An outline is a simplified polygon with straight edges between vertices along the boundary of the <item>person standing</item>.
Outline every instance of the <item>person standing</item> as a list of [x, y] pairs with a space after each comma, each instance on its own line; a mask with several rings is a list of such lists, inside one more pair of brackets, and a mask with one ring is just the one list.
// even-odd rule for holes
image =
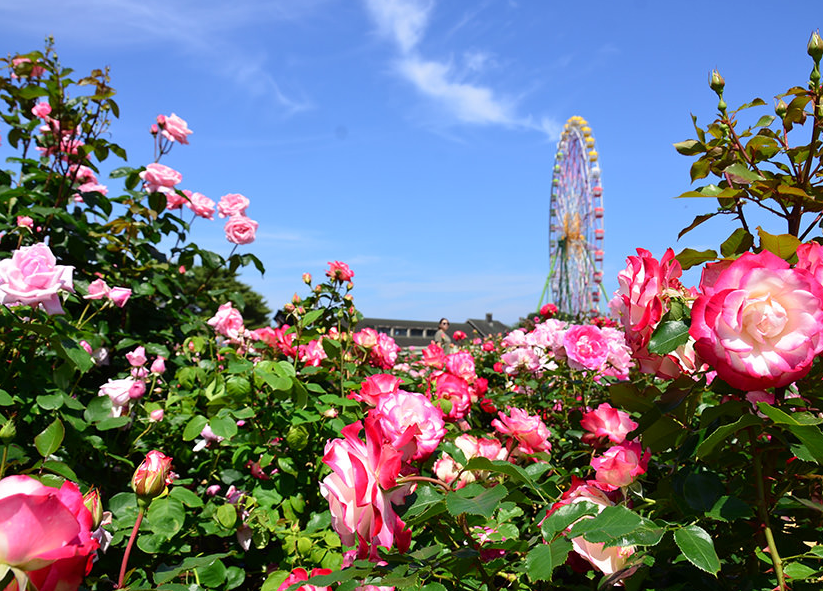
[[435, 343], [440, 346], [447, 355], [452, 352], [452, 339], [447, 333], [450, 324], [447, 318], [441, 318], [439, 322], [438, 329], [434, 337]]

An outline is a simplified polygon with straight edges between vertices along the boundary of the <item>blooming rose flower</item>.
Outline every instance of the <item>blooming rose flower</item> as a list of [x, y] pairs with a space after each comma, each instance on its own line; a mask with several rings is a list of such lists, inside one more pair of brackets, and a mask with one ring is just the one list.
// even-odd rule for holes
[[576, 325], [569, 328], [565, 333], [563, 340], [563, 347], [567, 356], [569, 366], [575, 369], [599, 370], [605, 364], [609, 354], [609, 345], [598, 327], [590, 325]]
[[443, 414], [424, 394], [400, 390], [380, 397], [375, 410], [368, 414], [379, 420], [383, 434], [387, 442], [403, 453], [403, 461], [425, 460], [434, 452], [445, 434], [445, 425], [442, 418]]
[[469, 413], [471, 401], [471, 398], [467, 382], [461, 378], [447, 373], [442, 373], [436, 379], [435, 384], [435, 388], [437, 399], [446, 400], [450, 403], [450, 407], [446, 415], [449, 420], [459, 420], [464, 418]]
[[315, 339], [304, 345], [299, 345], [299, 358], [309, 366], [319, 367], [322, 361], [322, 360], [327, 358], [324, 348], [323, 350], [321, 339]]
[[695, 340], [695, 351], [716, 370], [719, 377], [734, 387], [747, 391], [784, 386], [797, 380], [807, 374], [815, 358], [823, 349], [823, 287], [808, 270], [792, 267], [785, 261], [767, 250], [757, 254], [746, 253], [731, 263], [715, 268], [711, 264], [706, 266], [700, 286], [702, 293], [694, 302], [691, 318], [690, 334]]
[[547, 303], [542, 306], [539, 311], [540, 315], [544, 318], [551, 318], [557, 314], [558, 310], [557, 306], [552, 303]]
[[186, 205], [198, 216], [210, 220], [214, 220], [215, 207], [215, 203], [213, 200], [198, 192], [192, 192], [188, 190], [184, 190], [183, 192], [188, 198]]
[[62, 314], [63, 310], [58, 292], [62, 290], [73, 291], [72, 273], [73, 267], [56, 264], [56, 260], [49, 247], [42, 243], [20, 248], [12, 253], [12, 257], [0, 261], [0, 304], [12, 305], [17, 304], [33, 306], [41, 305], [49, 315]]
[[117, 306], [121, 308], [125, 306], [132, 294], [132, 290], [128, 288], [122, 287], [112, 287], [108, 293], [108, 298]]
[[174, 193], [174, 186], [182, 181], [182, 174], [175, 170], [167, 166], [157, 163], [149, 163], [144, 171], [140, 172], [139, 176], [145, 183], [144, 187], [147, 192], [161, 192], [168, 195]]
[[347, 264], [339, 261], [328, 262], [329, 268], [326, 272], [326, 276], [341, 283], [344, 282], [349, 281], [354, 277], [354, 273]]
[[229, 218], [224, 227], [225, 236], [228, 241], [235, 244], [249, 244], [255, 241], [255, 235], [259, 225], [258, 223], [242, 214], [236, 214]]
[[176, 141], [183, 144], [189, 144], [187, 136], [193, 133], [188, 127], [187, 122], [172, 112], [171, 116], [157, 115], [157, 123], [160, 129], [160, 133], [167, 139], [172, 142]]
[[551, 450], [551, 444], [548, 439], [550, 432], [538, 415], [530, 415], [524, 410], [517, 408], [509, 407], [510, 415], [506, 416], [501, 410], [498, 414], [499, 418], [492, 421], [492, 425], [498, 432], [509, 435], [517, 440], [521, 451], [528, 454], [540, 452], [547, 452]]
[[455, 330], [453, 334], [453, 337], [455, 341], [460, 341], [466, 339], [467, 337], [466, 333], [460, 330]]
[[460, 351], [446, 356], [445, 365], [448, 372], [461, 378], [470, 383], [474, 381], [476, 377], [475, 368], [475, 362], [473, 356], [469, 353], [464, 351]]
[[87, 293], [84, 297], [84, 299], [101, 299], [109, 296], [110, 288], [103, 279], [98, 278], [89, 284]]
[[153, 450], [148, 453], [146, 457], [136, 470], [132, 478], [132, 487], [138, 497], [150, 499], [161, 495], [165, 490], [169, 480], [172, 458], [167, 456], [158, 450]]
[[369, 361], [371, 365], [385, 370], [392, 369], [396, 361], [400, 348], [396, 343], [394, 339], [388, 335], [380, 333], [377, 338], [377, 344], [370, 350]]
[[363, 402], [371, 406], [377, 406], [380, 398], [387, 394], [398, 392], [399, 385], [403, 380], [392, 375], [388, 374], [376, 374], [366, 378], [362, 384], [359, 392], [351, 392], [348, 397], [355, 400]]
[[217, 333], [227, 337], [233, 341], [239, 341], [245, 330], [241, 313], [233, 307], [231, 302], [226, 302], [220, 306], [216, 314], [210, 319], [207, 322]]
[[132, 351], [126, 354], [126, 357], [129, 363], [132, 367], [139, 367], [145, 365], [147, 362], [145, 347], [139, 346]]
[[65, 481], [59, 490], [49, 487], [28, 476], [16, 475], [0, 479], [0, 563], [12, 568], [15, 577], [7, 589], [26, 589], [29, 583], [40, 591], [62, 591], [78, 588], [86, 574], [90, 572], [98, 542], [92, 538], [93, 519], [78, 488], [73, 482]]
[[797, 252], [798, 261], [795, 268], [808, 270], [815, 278], [818, 282], [823, 283], [823, 248], [818, 242], [810, 242], [799, 245], [796, 252]]
[[423, 363], [428, 366], [437, 369], [441, 369], [445, 367], [446, 356], [444, 350], [434, 342], [431, 342], [427, 347], [422, 350], [423, 359]]
[[236, 215], [244, 215], [247, 208], [249, 207], [250, 203], [249, 199], [241, 194], [227, 194], [221, 197], [217, 205], [218, 216], [222, 218]]
[[[278, 591], [284, 591], [294, 584], [303, 581], [307, 581], [310, 577], [332, 574], [332, 569], [316, 568], [312, 570], [310, 576], [305, 569], [299, 567], [292, 570], [291, 572], [278, 588]], [[302, 585], [294, 590], [297, 591], [331, 591], [332, 587], [328, 586]]]
[[370, 348], [377, 345], [378, 338], [378, 334], [376, 330], [367, 327], [353, 334], [352, 337], [356, 344], [365, 348]]
[[638, 427], [638, 424], [632, 420], [628, 414], [623, 411], [613, 408], [609, 403], [601, 403], [597, 409], [584, 414], [580, 425], [586, 430], [598, 437], [606, 437], [612, 442], [617, 444], [622, 443], [625, 439], [627, 434]]
[[633, 441], [619, 444], [611, 447], [601, 456], [593, 457], [590, 464], [596, 471], [596, 480], [604, 489], [613, 490], [631, 484], [637, 477], [645, 473], [650, 456], [650, 450], [643, 451], [639, 442]]
[[447, 453], [443, 452], [440, 458], [436, 460], [433, 466], [433, 470], [438, 479], [450, 485], [454, 489], [459, 489], [476, 480], [475, 472], [469, 471], [462, 471], [464, 467], [459, 464]]
[[34, 222], [32, 218], [28, 216], [17, 216], [16, 222], [18, 227], [25, 227], [31, 229], [33, 228]]
[[[145, 385], [140, 381], [130, 378], [125, 378], [114, 380], [110, 379], [98, 389], [98, 396], [108, 396], [112, 403], [112, 416], [117, 417], [122, 415], [125, 409], [127, 411], [130, 402], [133, 398], [137, 398], [145, 393]], [[137, 397], [132, 394], [139, 394]]]
[[399, 474], [401, 465], [401, 452], [382, 442], [383, 438], [378, 424], [367, 418], [365, 431], [366, 439], [365, 444], [358, 436], [363, 426], [359, 421], [343, 428], [341, 432], [344, 438], [327, 442], [323, 462], [333, 470], [320, 484], [321, 494], [329, 501], [333, 527], [345, 546], [357, 546], [357, 557], [378, 561], [377, 547], [391, 548], [396, 541], [400, 553], [408, 550], [412, 534], [394, 511], [393, 504], [401, 504], [410, 489], [409, 485], [397, 487], [396, 479]]

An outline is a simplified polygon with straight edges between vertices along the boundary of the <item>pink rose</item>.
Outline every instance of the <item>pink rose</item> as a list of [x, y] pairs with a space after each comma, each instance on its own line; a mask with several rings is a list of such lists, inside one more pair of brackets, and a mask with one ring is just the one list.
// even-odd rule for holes
[[445, 362], [446, 370], [450, 373], [459, 377], [470, 383], [476, 378], [475, 367], [475, 362], [473, 356], [467, 352], [462, 351], [446, 355]]
[[17, 304], [33, 306], [42, 305], [48, 315], [62, 314], [63, 310], [59, 294], [60, 290], [73, 291], [72, 273], [74, 267], [57, 265], [56, 260], [49, 247], [42, 243], [20, 248], [13, 252], [12, 257], [0, 261], [0, 304], [13, 305]]
[[786, 261], [767, 251], [758, 254], [746, 253], [717, 272], [707, 264], [700, 286], [702, 293], [693, 304], [690, 330], [696, 352], [717, 371], [719, 377], [734, 387], [747, 391], [784, 386], [799, 379], [807, 374], [815, 358], [823, 349], [823, 286], [805, 269], [792, 269]]
[[150, 419], [151, 421], [158, 422], [162, 421], [164, 417], [164, 409], [155, 409], [149, 413]]
[[557, 314], [558, 310], [557, 306], [551, 303], [547, 303], [542, 306], [539, 311], [540, 315], [544, 318], [551, 318]]
[[157, 450], [152, 450], [147, 453], [146, 457], [134, 472], [132, 479], [132, 487], [138, 497], [145, 499], [150, 499], [159, 496], [165, 492], [168, 483], [170, 485], [170, 470], [173, 459]]
[[214, 220], [215, 207], [215, 203], [213, 200], [198, 192], [193, 193], [187, 189], [182, 192], [190, 199], [185, 204], [198, 216], [210, 220]]
[[[302, 581], [306, 581], [311, 577], [326, 575], [333, 573], [331, 569], [316, 568], [312, 570], [310, 576], [305, 569], [299, 567], [292, 570], [291, 572], [279, 587], [277, 591], [284, 591], [294, 584]], [[293, 591], [331, 591], [333, 587], [329, 586], [302, 585]]]
[[322, 361], [328, 357], [324, 350], [320, 339], [315, 339], [304, 345], [299, 345], [299, 358], [309, 366], [319, 367]]
[[467, 338], [467, 337], [466, 333], [460, 330], [455, 330], [453, 334], [453, 339], [457, 342], [458, 342]]
[[87, 293], [84, 297], [84, 299], [101, 299], [109, 296], [110, 288], [104, 280], [98, 278], [89, 284]]
[[236, 214], [229, 218], [224, 227], [226, 239], [230, 242], [236, 244], [248, 244], [254, 242], [255, 238], [255, 234], [258, 228], [259, 224], [255, 221], [241, 214]]
[[93, 350], [91, 346], [87, 341], [83, 340], [82, 339], [79, 343], [79, 344], [89, 355], [93, 355]]
[[172, 112], [171, 116], [157, 115], [157, 122], [162, 135], [167, 139], [172, 142], [176, 141], [183, 144], [189, 144], [187, 136], [193, 133], [187, 126], [187, 122]]
[[46, 72], [45, 67], [37, 64], [37, 62], [32, 62], [28, 57], [16, 57], [11, 60], [13, 71], [11, 75], [12, 80], [18, 78], [18, 73], [24, 73], [29, 67], [28, 75], [32, 77], [40, 77]]
[[326, 276], [333, 280], [341, 283], [344, 282], [349, 281], [354, 277], [354, 273], [347, 264], [339, 261], [328, 262], [329, 268], [326, 272]]
[[92, 566], [92, 561], [99, 544], [92, 537], [93, 518], [78, 488], [74, 483], [67, 481], [58, 489], [47, 487], [29, 476], [17, 475], [0, 479], [0, 563], [15, 569], [15, 579], [7, 589], [26, 589], [29, 582], [40, 591], [60, 591], [77, 589]]
[[808, 270], [815, 278], [818, 282], [823, 283], [823, 247], [816, 242], [810, 242], [799, 245], [797, 249], [797, 253], [798, 261], [795, 268]]
[[509, 407], [510, 415], [506, 416], [501, 410], [498, 414], [499, 418], [492, 421], [492, 425], [500, 433], [509, 435], [518, 441], [520, 450], [525, 453], [530, 454], [541, 452], [547, 452], [551, 450], [551, 444], [548, 439], [550, 435], [549, 429], [537, 415], [530, 415], [524, 410], [517, 408]]
[[233, 307], [231, 302], [226, 302], [220, 306], [216, 314], [206, 322], [219, 334], [227, 337], [233, 341], [239, 341], [245, 330], [241, 313]]
[[448, 373], [442, 373], [436, 379], [435, 384], [436, 398], [449, 402], [444, 406], [451, 408], [445, 413], [449, 420], [457, 420], [465, 418], [469, 412], [471, 403], [471, 398], [469, 390], [468, 383], [463, 379]]
[[342, 428], [343, 439], [336, 439], [326, 444], [323, 462], [333, 470], [320, 484], [321, 495], [329, 502], [333, 526], [345, 546], [357, 546], [357, 558], [367, 558], [373, 561], [379, 560], [378, 546], [390, 549], [396, 541], [400, 552], [408, 551], [411, 539], [411, 533], [394, 510], [393, 505], [401, 504], [409, 492], [410, 486], [397, 487], [396, 479], [399, 475], [401, 466], [401, 452], [382, 442], [383, 438], [378, 424], [366, 418], [365, 443], [358, 436], [362, 426], [360, 421]]
[[463, 471], [463, 467], [459, 464], [447, 453], [443, 452], [440, 458], [436, 460], [432, 468], [438, 479], [450, 485], [454, 489], [459, 489], [476, 480], [474, 472], [470, 471]]
[[51, 112], [51, 105], [47, 102], [38, 102], [32, 107], [31, 112], [34, 116], [38, 118], [45, 119]]
[[358, 345], [365, 348], [370, 348], [377, 345], [378, 337], [378, 333], [374, 329], [366, 327], [362, 330], [357, 332], [352, 335], [354, 342]]
[[569, 328], [565, 333], [563, 340], [563, 346], [568, 359], [569, 366], [574, 369], [581, 369], [598, 370], [602, 368], [609, 356], [609, 345], [598, 327], [590, 325], [576, 325]]
[[117, 306], [121, 308], [125, 306], [132, 294], [132, 290], [128, 288], [122, 287], [115, 287], [110, 290], [108, 294], [108, 298]]
[[367, 378], [361, 385], [360, 391], [350, 393], [348, 397], [355, 400], [364, 402], [371, 406], [377, 406], [379, 399], [385, 395], [398, 392], [399, 385], [403, 380], [389, 374], [375, 374]]
[[386, 441], [403, 453], [403, 461], [426, 460], [436, 449], [446, 432], [441, 411], [433, 405], [429, 399], [422, 394], [400, 390], [386, 395], [379, 398], [376, 409], [368, 414], [379, 420]]
[[372, 366], [387, 370], [392, 369], [396, 361], [400, 348], [396, 343], [394, 339], [387, 334], [379, 333], [377, 339], [376, 345], [370, 350], [369, 361]]
[[136, 349], [128, 353], [126, 353], [126, 357], [129, 363], [133, 367], [139, 367], [145, 365], [147, 361], [145, 349], [143, 346], [138, 346]]
[[25, 227], [31, 229], [33, 228], [34, 222], [32, 218], [28, 216], [17, 216], [16, 222], [18, 227]]
[[217, 205], [217, 210], [220, 218], [231, 217], [235, 215], [244, 215], [250, 204], [250, 202], [248, 198], [241, 194], [226, 194], [220, 198], [220, 200]]
[[593, 457], [590, 464], [596, 471], [596, 481], [605, 489], [612, 490], [629, 485], [639, 476], [645, 473], [650, 456], [649, 450], [643, 451], [640, 443], [636, 441], [620, 443], [611, 447], [601, 456]]
[[165, 362], [165, 358], [159, 355], [153, 362], [150, 367], [151, 373], [158, 375], [162, 375], [166, 370]]
[[444, 350], [440, 346], [433, 342], [431, 342], [429, 346], [422, 350], [423, 359], [423, 363], [428, 366], [437, 369], [442, 369], [445, 367], [446, 357]]
[[625, 439], [627, 434], [637, 428], [638, 424], [632, 420], [628, 414], [620, 410], [613, 408], [609, 403], [601, 403], [597, 409], [584, 414], [580, 425], [586, 430], [598, 437], [606, 437], [612, 442], [617, 444], [622, 443]]
[[152, 163], [147, 165], [145, 170], [140, 172], [139, 176], [145, 183], [144, 189], [149, 193], [156, 192], [160, 192], [168, 194], [173, 193], [174, 186], [182, 181], [182, 174], [175, 170], [167, 166], [157, 163]]
[[130, 378], [113, 380], [109, 379], [108, 382], [100, 387], [98, 392], [98, 396], [108, 396], [112, 403], [112, 416], [117, 417], [123, 415], [124, 411], [127, 411], [130, 401], [134, 398], [138, 398], [145, 393], [145, 385], [140, 381]]

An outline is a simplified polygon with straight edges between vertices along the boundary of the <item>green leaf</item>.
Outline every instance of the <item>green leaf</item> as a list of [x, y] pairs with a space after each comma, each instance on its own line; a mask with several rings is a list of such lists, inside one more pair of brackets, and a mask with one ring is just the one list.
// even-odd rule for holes
[[733, 496], [723, 495], [717, 500], [712, 508], [706, 515], [719, 521], [731, 522], [737, 519], [750, 519], [753, 515], [753, 510], [750, 506], [740, 499]]
[[686, 248], [678, 254], [675, 257], [680, 264], [682, 269], [686, 270], [690, 268], [716, 259], [717, 255], [716, 251], [712, 250], [697, 251], [696, 249]]
[[234, 436], [238, 430], [236, 422], [231, 416], [215, 416], [208, 422], [215, 435], [228, 439]]
[[67, 356], [78, 369], [83, 373], [94, 367], [94, 359], [87, 351], [72, 341], [68, 340], [62, 340], [61, 344]]
[[[464, 513], [483, 516], [488, 519], [491, 518], [499, 503], [508, 495], [508, 491], [506, 487], [502, 485], [498, 485], [488, 489], [484, 489], [478, 485], [477, 487], [467, 487], [458, 491], [450, 493], [446, 496], [446, 507], [450, 514], [456, 516]], [[477, 494], [478, 488], [483, 491]]]
[[[696, 227], [718, 214], [712, 213], [714, 214], [704, 214], [696, 216], [690, 225], [680, 231], [678, 235], [678, 239]], [[685, 194], [680, 196], [681, 197], [685, 196]]]
[[200, 497], [193, 492], [182, 486], [173, 486], [169, 496], [180, 501], [185, 505], [191, 508], [197, 508], [202, 507], [204, 503]]
[[721, 244], [721, 253], [723, 257], [728, 257], [748, 251], [754, 244], [753, 236], [748, 232], [742, 228], [737, 228], [729, 237], [728, 239]]
[[10, 406], [14, 404], [14, 400], [8, 392], [0, 388], [0, 406]]
[[38, 406], [45, 410], [57, 410], [63, 406], [64, 401], [62, 393], [58, 393], [49, 395], [45, 394], [37, 396], [36, 401]]
[[732, 177], [734, 181], [740, 184], [747, 184], [754, 181], [765, 180], [762, 176], [756, 172], [752, 171], [744, 164], [737, 162], [727, 167], [724, 172]]
[[643, 521], [640, 516], [623, 506], [607, 506], [595, 517], [580, 520], [574, 525], [567, 537], [573, 538], [582, 535], [589, 542], [607, 542], [614, 538], [628, 534], [638, 527]]
[[182, 562], [177, 565], [170, 567], [162, 567], [157, 570], [154, 577], [155, 584], [160, 585], [173, 579], [185, 572], [199, 568], [203, 568], [207, 567], [217, 560], [227, 557], [229, 553], [222, 553], [211, 555], [185, 558]]
[[781, 258], [787, 260], [794, 256], [798, 247], [802, 243], [798, 238], [790, 234], [773, 235], [768, 233], [758, 226], [757, 230], [760, 240], [761, 248], [769, 251]]
[[717, 555], [711, 538], [707, 532], [697, 525], [693, 525], [677, 529], [674, 533], [674, 538], [684, 557], [695, 566], [711, 574], [716, 575], [719, 571], [721, 566], [720, 561]]
[[816, 421], [819, 419], [803, 414], [796, 414], [790, 415], [761, 401], [757, 406], [759, 410], [777, 424], [785, 425], [788, 430], [802, 442], [818, 464], [823, 465], [823, 433], [816, 424], [810, 424], [810, 421]]
[[554, 567], [552, 559], [552, 550], [550, 546], [546, 544], [537, 544], [533, 549], [529, 551], [526, 557], [526, 571], [531, 582], [543, 581], [551, 581], [552, 574]]
[[154, 533], [162, 535], [167, 539], [172, 539], [183, 527], [185, 520], [185, 509], [183, 504], [178, 500], [168, 497], [158, 498], [152, 501], [147, 514], [148, 522], [151, 529]]
[[697, 448], [696, 453], [698, 459], [702, 459], [709, 455], [718, 444], [726, 440], [729, 436], [738, 431], [747, 427], [762, 424], [762, 420], [755, 415], [749, 414], [745, 414], [736, 421], [732, 423], [724, 425], [718, 428], [707, 437]]
[[200, 584], [208, 588], [213, 588], [222, 585], [226, 578], [226, 566], [218, 559], [213, 562], [209, 565], [202, 567], [196, 568]]
[[445, 511], [444, 495], [432, 486], [420, 486], [416, 492], [416, 497], [413, 504], [408, 508], [403, 518], [407, 521], [414, 519], [419, 516], [424, 516], [427, 518]]
[[683, 155], [689, 156], [697, 154], [702, 152], [706, 152], [706, 147], [701, 142], [694, 140], [687, 140], [673, 144], [677, 152]]
[[768, 127], [774, 120], [776, 116], [768, 115], [762, 115], [755, 125], [755, 127]]
[[65, 435], [65, 428], [59, 418], [56, 419], [38, 435], [34, 437], [35, 446], [42, 457], [47, 457], [59, 449]]
[[661, 323], [655, 328], [648, 345], [648, 351], [653, 354], [662, 355], [666, 355], [670, 353], [687, 342], [689, 337], [689, 327], [682, 321], [666, 321]]
[[209, 422], [207, 418], [201, 415], [196, 415], [191, 418], [184, 429], [182, 437], [184, 441], [191, 441], [198, 437], [204, 428]]
[[518, 481], [526, 484], [542, 498], [542, 494], [534, 480], [524, 469], [517, 465], [504, 460], [493, 460], [483, 457], [477, 457], [468, 461], [465, 467], [468, 470], [479, 470], [507, 475]]
[[793, 562], [784, 566], [784, 574], [794, 580], [807, 579], [817, 575], [818, 571], [806, 565], [799, 562]]
[[560, 507], [545, 519], [541, 526], [541, 531], [545, 540], [550, 540], [559, 532], [563, 532], [571, 525], [586, 516], [592, 516], [598, 514], [601, 506], [589, 501], [578, 501]]
[[96, 423], [97, 430], [102, 431], [109, 430], [122, 427], [128, 424], [130, 420], [131, 420], [129, 416], [121, 416], [119, 417], [107, 417]]

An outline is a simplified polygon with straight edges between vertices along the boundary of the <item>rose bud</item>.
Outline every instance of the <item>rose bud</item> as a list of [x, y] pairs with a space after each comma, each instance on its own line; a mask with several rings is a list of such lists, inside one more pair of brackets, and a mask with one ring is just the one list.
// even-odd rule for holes
[[99, 492], [96, 488], [91, 488], [83, 497], [84, 504], [91, 514], [93, 523], [92, 524], [91, 530], [96, 530], [99, 526], [103, 518], [103, 510]]
[[168, 476], [172, 459], [161, 452], [157, 450], [152, 450], [147, 455], [145, 459], [136, 470], [132, 479], [132, 487], [140, 500], [149, 501], [154, 498], [161, 495], [166, 489], [166, 480]]

